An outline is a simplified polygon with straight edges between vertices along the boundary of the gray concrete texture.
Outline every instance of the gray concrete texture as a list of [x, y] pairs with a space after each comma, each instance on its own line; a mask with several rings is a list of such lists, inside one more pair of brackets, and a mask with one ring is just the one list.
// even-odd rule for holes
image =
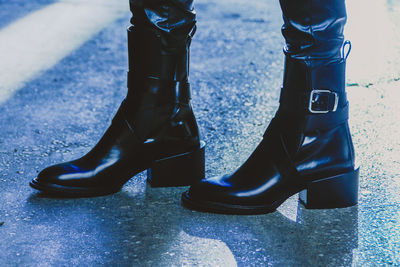
[[[400, 266], [400, 29], [400, 1], [366, 0], [348, 0], [349, 25], [346, 31], [353, 44], [348, 66], [348, 93], [351, 105], [351, 126], [358, 162], [361, 166], [359, 205], [351, 208], [327, 210], [307, 210], [299, 204], [297, 195], [289, 199], [275, 213], [253, 216], [229, 216], [195, 212], [182, 208], [179, 195], [187, 188], [149, 188], [143, 173], [131, 179], [120, 192], [110, 196], [79, 199], [57, 199], [45, 198], [29, 187], [28, 183], [43, 167], [81, 156], [95, 144], [109, 124], [126, 92], [125, 83], [127, 61], [125, 29], [130, 15], [113, 23], [56, 65], [23, 87], [10, 99], [0, 106], [0, 189], [0, 222], [0, 266], [391, 266]], [[282, 39], [280, 32], [282, 20], [278, 1], [198, 0], [198, 31], [192, 45], [191, 80], [193, 91], [193, 104], [207, 147], [207, 177], [233, 171], [245, 160], [261, 139], [262, 134], [277, 108], [283, 68]], [[0, 1], [0, 11], [7, 6], [13, 11], [10, 2]]]

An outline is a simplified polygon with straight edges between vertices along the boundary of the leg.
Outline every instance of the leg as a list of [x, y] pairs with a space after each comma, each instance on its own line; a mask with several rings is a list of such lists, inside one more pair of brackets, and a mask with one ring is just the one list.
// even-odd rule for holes
[[343, 32], [347, 18], [345, 4], [344, 0], [331, 0], [327, 1], [321, 0], [305, 0], [301, 1], [291, 0], [280, 0], [283, 16], [284, 24], [282, 27], [282, 33], [285, 39], [286, 43], [284, 50], [286, 55], [291, 58], [306, 61], [310, 64], [317, 63], [321, 60], [323, 64], [327, 64], [327, 61], [341, 61], [341, 50], [344, 39]]
[[281, 92], [280, 107], [265, 133], [262, 141], [246, 162], [232, 174], [201, 181], [193, 185], [190, 190], [182, 195], [183, 204], [191, 208], [214, 212], [248, 214], [265, 213], [272, 212], [289, 197], [301, 191], [300, 198], [307, 208], [334, 208], [350, 206], [357, 204], [358, 184], [358, 171], [355, 167], [353, 146], [348, 125], [348, 104], [345, 91], [345, 65], [346, 57], [342, 55], [343, 37], [343, 29], [346, 19], [344, 0], [302, 0], [281, 0], [284, 20], [282, 31], [286, 41], [285, 52], [286, 56], [283, 86]]
[[188, 79], [189, 47], [195, 26], [195, 17], [191, 1], [163, 1], [162, 5], [157, 1], [131, 1], [132, 19], [133, 24], [128, 30], [129, 71], [128, 76], [128, 95], [121, 105], [110, 126], [102, 138], [92, 150], [79, 159], [46, 168], [31, 182], [31, 186], [46, 193], [68, 196], [89, 196], [109, 194], [117, 191], [133, 176], [147, 169], [150, 183], [154, 186], [168, 186], [189, 185], [196, 179], [202, 179], [204, 175], [204, 145], [200, 145], [198, 128], [190, 103], [190, 89]]
[[130, 0], [130, 7], [132, 14], [131, 23], [139, 27], [143, 25], [156, 28], [165, 34], [170, 36], [172, 38], [177, 38], [179, 37], [184, 38], [194, 26], [196, 22], [196, 16], [195, 14], [193, 0], [170, 0], [166, 1], [156, 0]]

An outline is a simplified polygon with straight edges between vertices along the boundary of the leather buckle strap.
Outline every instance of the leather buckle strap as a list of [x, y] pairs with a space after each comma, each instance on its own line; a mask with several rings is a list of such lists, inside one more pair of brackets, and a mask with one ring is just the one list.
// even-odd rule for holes
[[163, 102], [176, 103], [182, 103], [189, 104], [191, 97], [191, 90], [189, 82], [186, 80], [181, 81], [161, 79], [150, 77], [142, 77], [138, 75], [132, 71], [128, 71], [127, 75], [128, 77], [128, 90], [148, 91], [153, 94], [157, 93], [161, 97]]
[[339, 98], [337, 93], [329, 90], [317, 89], [315, 89], [310, 92], [310, 94], [308, 106], [308, 110], [310, 113], [317, 114], [332, 112], [335, 112], [337, 109]]
[[336, 92], [331, 90], [325, 89], [315, 89], [311, 91], [306, 92], [302, 92], [290, 91], [285, 88], [282, 88], [280, 98], [280, 108], [287, 112], [301, 113], [318, 115], [319, 114], [332, 113], [337, 112], [338, 108], [346, 105], [347, 101], [345, 92]]
[[157, 78], [159, 77], [143, 76], [140, 75], [136, 72], [132, 71], [128, 71], [127, 74], [127, 88], [130, 89], [136, 87], [134, 86], [139, 86], [139, 88], [144, 88], [140, 90], [142, 90], [148, 87], [151, 91], [155, 91], [150, 88], [175, 88], [176, 86], [177, 81], [173, 80], [165, 79]]

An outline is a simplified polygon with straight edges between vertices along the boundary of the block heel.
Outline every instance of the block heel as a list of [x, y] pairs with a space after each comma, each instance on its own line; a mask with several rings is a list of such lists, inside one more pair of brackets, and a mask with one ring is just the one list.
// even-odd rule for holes
[[205, 177], [205, 142], [201, 141], [198, 149], [192, 151], [177, 155], [155, 161], [147, 171], [147, 180], [152, 187], [162, 187], [185, 186], [189, 186]]
[[358, 201], [359, 170], [358, 168], [351, 172], [327, 178], [314, 181], [308, 184], [306, 189], [300, 192], [299, 196], [302, 203], [307, 209], [315, 209], [338, 208], [348, 207], [356, 205]]

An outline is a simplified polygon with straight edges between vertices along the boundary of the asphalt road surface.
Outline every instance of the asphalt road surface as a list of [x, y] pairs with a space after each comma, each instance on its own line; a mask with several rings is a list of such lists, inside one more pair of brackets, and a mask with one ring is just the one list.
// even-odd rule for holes
[[[129, 22], [128, 0], [31, 0], [0, 0], [0, 190], [0, 266], [380, 266], [400, 266], [400, 0], [347, 0], [349, 18], [346, 34], [354, 45], [349, 59], [347, 83], [351, 109], [350, 121], [358, 162], [361, 167], [359, 205], [351, 208], [327, 210], [306, 210], [299, 204], [297, 194], [289, 199], [275, 213], [253, 216], [231, 216], [194, 212], [181, 207], [180, 195], [186, 188], [149, 188], [144, 172], [131, 179], [120, 192], [110, 196], [81, 199], [51, 199], [43, 197], [27, 185], [43, 167], [82, 156], [97, 142], [109, 124], [126, 92], [127, 53], [126, 48], [126, 28]], [[193, 104], [207, 148], [207, 177], [232, 171], [244, 161], [259, 142], [268, 123], [276, 111], [283, 70], [282, 39], [280, 32], [282, 20], [278, 1], [242, 0], [199, 0], [197, 4], [198, 30], [192, 45], [191, 80], [193, 91]]]

